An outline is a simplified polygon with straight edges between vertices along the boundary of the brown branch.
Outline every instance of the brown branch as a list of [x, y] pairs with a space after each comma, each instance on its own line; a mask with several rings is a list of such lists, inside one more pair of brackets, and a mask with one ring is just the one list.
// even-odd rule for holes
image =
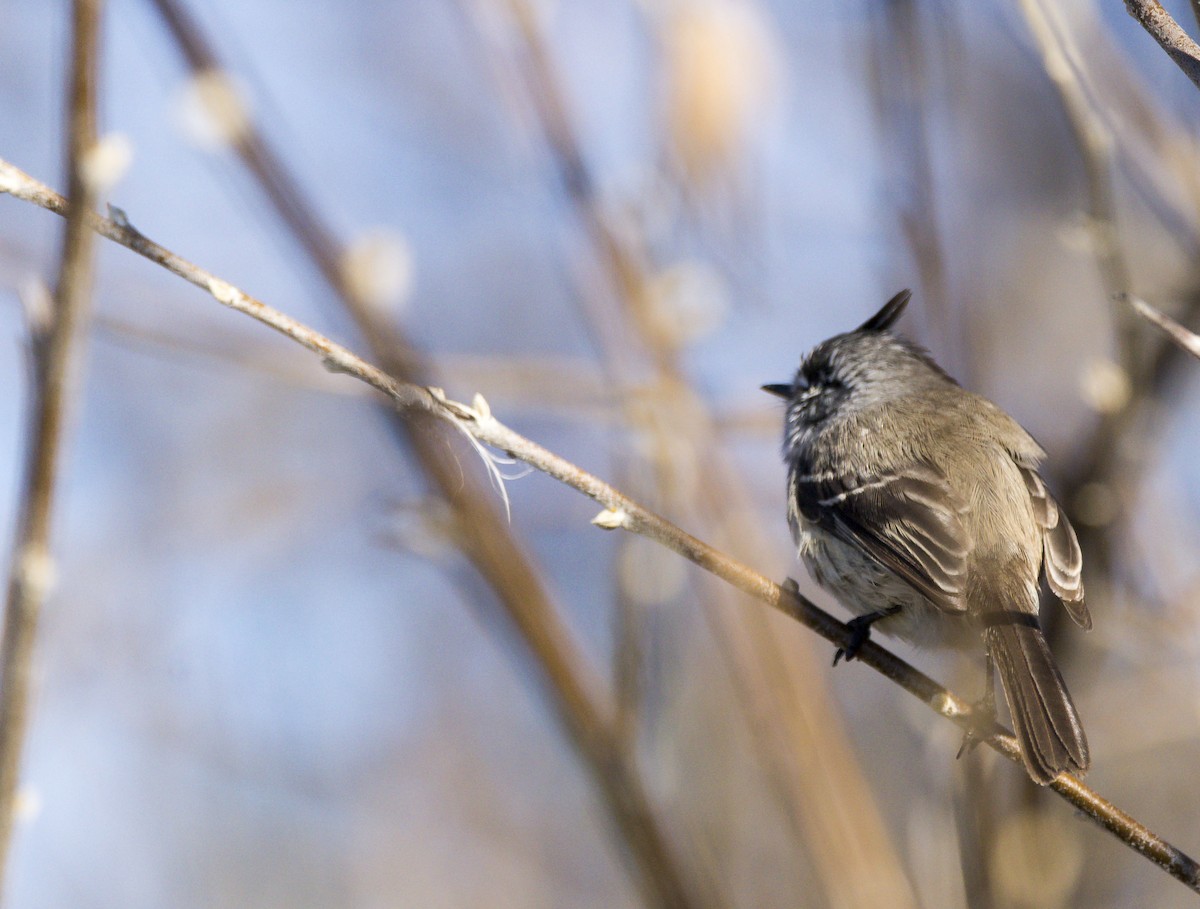
[[97, 196], [95, 181], [86, 177], [87, 159], [96, 146], [96, 95], [98, 88], [98, 60], [100, 0], [75, 0], [73, 7], [67, 117], [67, 172], [72, 202], [62, 205], [66, 223], [53, 311], [44, 323], [31, 319], [32, 401], [18, 524], [14, 544], [0, 650], [0, 891], [1, 895], [11, 847], [22, 752], [29, 720], [32, 657], [42, 605], [53, 583], [54, 565], [51, 549], [51, 523], [69, 398], [89, 309], [95, 237], [87, 220]]
[[1184, 30], [1162, 6], [1157, 0], [1124, 0], [1127, 10], [1159, 44], [1196, 86], [1200, 89], [1200, 46]]
[[1161, 329], [1182, 349], [1195, 357], [1200, 358], [1200, 336], [1192, 332], [1173, 319], [1151, 306], [1142, 299], [1131, 296], [1125, 296], [1122, 301], [1131, 305], [1137, 314], [1156, 325]]
[[[1139, 370], [1136, 320], [1128, 308], [1117, 303], [1118, 298], [1131, 290], [1131, 271], [1120, 242], [1115, 195], [1115, 161], [1113, 137], [1086, 92], [1080, 78], [1069, 59], [1067, 39], [1051, 22], [1052, 11], [1043, 0], [1019, 0], [1019, 7], [1041, 56], [1043, 67], [1057, 93], [1083, 161], [1087, 189], [1088, 209], [1086, 224], [1090, 248], [1105, 292], [1113, 307], [1111, 315], [1119, 367], [1133, 390], [1139, 377]], [[1103, 411], [1092, 438], [1096, 445], [1122, 437], [1131, 423], [1133, 395], [1116, 407]], [[1089, 571], [1111, 572], [1113, 562], [1112, 535], [1086, 525], [1079, 528], [1089, 556]], [[1117, 488], [1119, 483], [1118, 468], [1125, 466], [1115, 453], [1121, 449], [1113, 445], [1096, 463], [1097, 470], [1089, 475], [1089, 481]], [[1045, 625], [1053, 640], [1062, 620], [1054, 612]]]
[[[392, 412], [390, 425], [403, 443], [410, 447], [426, 476], [454, 513], [455, 541], [501, 603], [550, 693], [557, 715], [598, 790], [645, 901], [658, 906], [702, 906], [716, 902], [712, 883], [685, 874], [674, 855], [666, 829], [653, 808], [630, 756], [621, 749], [615, 710], [532, 563], [476, 478], [463, 475], [447, 452], [464, 446], [446, 425], [423, 414]], [[380, 309], [356, 293], [344, 270], [345, 250], [305, 195], [280, 155], [250, 121], [234, 136], [234, 150], [254, 176], [276, 212], [356, 322], [373, 355], [388, 374], [417, 385], [427, 384], [431, 370], [425, 359]], [[181, 3], [171, 0], [151, 0], [188, 64], [196, 75], [224, 69], [214, 47]]]
[[[1038, 48], [1046, 72], [1058, 94], [1083, 159], [1089, 204], [1088, 230], [1091, 236], [1091, 246], [1106, 293], [1115, 302], [1117, 296], [1131, 290], [1130, 269], [1120, 244], [1115, 200], [1113, 139], [1099, 114], [1090, 101], [1079, 77], [1070, 63], [1061, 37], [1052, 24], [1045, 0], [1019, 0], [1019, 6]], [[1134, 326], [1127, 309], [1119, 306], [1114, 312], [1121, 367], [1131, 374], [1134, 364]]]
[[[128, 225], [89, 213], [87, 223], [100, 234], [150, 259], [213, 295], [220, 303], [247, 314], [320, 356], [328, 367], [363, 381], [387, 396], [397, 408], [447, 422], [460, 432], [511, 455], [593, 499], [604, 508], [595, 523], [607, 529], [624, 529], [650, 538], [809, 628], [837, 646], [849, 644], [851, 629], [797, 593], [786, 589], [696, 538], [593, 475], [501, 424], [493, 417], [481, 396], [470, 406], [448, 400], [439, 389], [422, 388], [394, 379], [338, 344], [149, 240]], [[1072, 777], [1063, 773], [1049, 786], [1061, 797], [1193, 890], [1200, 892], [1200, 864]], [[966, 731], [977, 725], [971, 705], [874, 642], [868, 641], [857, 657]], [[66, 214], [67, 202], [44, 185], [0, 159], [0, 190], [59, 214]], [[991, 748], [1019, 765], [1019, 745], [1008, 730], [999, 729], [984, 740]]]
[[[571, 113], [564, 82], [536, 16], [526, 2], [507, 4], [520, 41], [516, 62], [563, 189], [610, 285], [614, 314], [595, 306], [584, 306], [630, 425], [655, 445], [650, 467], [658, 469], [658, 480], [649, 486], [654, 496], [668, 499], [679, 489], [667, 467], [681, 448], [691, 453], [700, 479], [696, 494], [677, 495], [674, 510], [709, 520], [718, 541], [759, 553], [770, 546], [755, 523], [742, 517], [750, 511], [740, 472], [730, 466], [704, 398], [695, 391], [683, 365], [681, 345], [656, 315], [651, 290], [655, 266], [653, 253], [637, 235], [617, 229], [599, 192]], [[786, 815], [811, 857], [826, 900], [842, 907], [874, 905], [882, 892], [895, 909], [917, 906], [917, 898], [894, 846], [841, 718], [828, 695], [825, 679], [812, 655], [784, 643], [764, 612], [738, 616], [719, 595], [700, 604], [720, 652], [770, 783], [779, 791]], [[654, 409], [637, 404], [624, 378], [632, 372], [623, 366], [644, 352], [652, 378]], [[633, 621], [627, 621], [617, 678], [629, 680]], [[868, 894], [856, 882], [868, 874], [876, 885]], [[636, 607], [621, 602], [619, 614]], [[769, 723], [754, 722], [754, 717], [772, 717]]]
[[880, 163], [883, 170], [887, 200], [919, 274], [925, 329], [946, 347], [953, 339], [946, 258], [939, 228], [936, 176], [929, 136], [931, 114], [928, 97], [929, 49], [922, 44], [920, 4], [911, 0], [870, 4], [868, 39], [871, 43], [865, 62], [879, 146], [884, 149]]

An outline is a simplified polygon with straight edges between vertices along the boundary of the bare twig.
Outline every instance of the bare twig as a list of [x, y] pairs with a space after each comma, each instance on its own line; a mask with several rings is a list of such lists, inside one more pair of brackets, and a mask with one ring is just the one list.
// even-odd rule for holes
[[[1018, 0], [1018, 4], [1040, 52], [1045, 69], [1060, 98], [1083, 159], [1089, 200], [1088, 230], [1091, 236], [1091, 246], [1106, 292], [1111, 299], [1130, 290], [1130, 270], [1120, 244], [1114, 190], [1114, 156], [1112, 135], [1088, 97], [1078, 75], [1069, 61], [1062, 37], [1052, 24], [1045, 0]], [[1114, 313], [1121, 364], [1128, 374], [1133, 370], [1133, 326], [1127, 309], [1119, 307]]]
[[[455, 541], [505, 609], [550, 693], [559, 718], [598, 790], [644, 898], [654, 906], [706, 905], [715, 902], [713, 883], [685, 874], [674, 855], [664, 825], [656, 815], [630, 756], [621, 750], [615, 710], [533, 565], [475, 477], [463, 475], [446, 453], [463, 445], [444, 424], [421, 414], [394, 414], [391, 426], [412, 451], [431, 483], [454, 513]], [[302, 191], [300, 184], [266, 138], [248, 120], [234, 136], [234, 149], [259, 183], [272, 206], [352, 316], [378, 362], [388, 374], [415, 384], [428, 384], [431, 367], [384, 312], [357, 293], [344, 268], [345, 250]], [[177, 0], [152, 0], [173, 38], [195, 74], [223, 70], [222, 61], [200, 27]]]
[[[1090, 249], [1107, 296], [1113, 307], [1111, 314], [1119, 367], [1132, 389], [1139, 376], [1136, 321], [1128, 308], [1117, 304], [1118, 297], [1131, 289], [1130, 268], [1121, 246], [1115, 198], [1114, 141], [1110, 131], [1093, 104], [1069, 58], [1069, 37], [1051, 22], [1054, 11], [1042, 0], [1018, 0], [1018, 5], [1038, 49], [1045, 70], [1060, 99], [1084, 164], [1089, 208], [1086, 221]], [[1100, 569], [1107, 575], [1113, 560], [1111, 534], [1085, 525], [1082, 530], [1092, 570]], [[1096, 440], [1121, 438], [1132, 418], [1132, 395], [1117, 407], [1103, 411], [1094, 434]], [[1105, 469], [1090, 478], [1116, 490], [1124, 486], [1119, 468], [1125, 466], [1116, 446], [1097, 464]], [[1050, 618], [1047, 622], [1047, 634], [1055, 635], [1060, 619]]]
[[[699, 540], [596, 477], [496, 421], [481, 396], [470, 406], [448, 400], [439, 389], [424, 388], [395, 380], [340, 345], [149, 240], [128, 225], [92, 214], [87, 221], [94, 230], [159, 264], [213, 295], [220, 303], [247, 314], [322, 357], [327, 366], [365, 382], [388, 397], [396, 407], [442, 420], [481, 442], [502, 450], [591, 498], [605, 509], [597, 523], [609, 529], [624, 529], [648, 537], [841, 646], [848, 645], [852, 631], [816, 605]], [[1049, 786], [1071, 804], [1192, 889], [1200, 893], [1200, 864], [1069, 775], [1063, 773]], [[977, 724], [971, 705], [877, 644], [869, 641], [857, 657], [965, 730]], [[62, 196], [0, 159], [0, 190], [62, 215], [68, 207]], [[1019, 747], [1013, 735], [1001, 729], [985, 739], [989, 746], [1015, 763], [1020, 763]]]
[[[211, 294], [216, 300], [271, 327], [320, 356], [328, 369], [353, 375], [385, 394], [412, 421], [422, 421], [412, 437], [423, 453], [442, 462], [434, 476], [459, 519], [455, 526], [464, 550], [480, 573], [492, 583], [530, 651], [534, 656], [572, 743], [586, 760], [611, 818], [623, 835], [626, 852], [638, 862], [640, 886], [661, 906], [705, 905], [704, 897], [693, 897], [670, 852], [666, 834], [633, 767], [615, 746], [615, 721], [588, 662], [562, 622], [536, 574], [509, 533], [502, 517], [476, 494], [477, 486], [458, 470], [455, 459], [446, 457], [445, 400], [424, 387], [396, 380], [346, 349], [146, 238], [122, 217], [121, 223], [91, 213], [87, 222], [95, 231], [145, 257]], [[66, 200], [6, 162], [0, 161], [0, 190], [64, 215]]]
[[96, 183], [86, 175], [87, 157], [95, 149], [100, 0], [75, 0], [73, 8], [67, 120], [68, 134], [67, 169], [71, 200], [60, 212], [67, 218], [53, 311], [44, 325], [31, 319], [32, 395], [29, 434], [21, 493], [21, 508], [14, 546], [0, 652], [0, 895], [11, 845], [21, 757], [28, 723], [32, 657], [42, 605], [53, 583], [54, 566], [50, 543], [52, 514], [69, 396], [90, 301], [94, 236], [87, 219], [96, 200]]
[[[728, 544], [735, 540], [752, 552], [768, 548], [759, 528], [742, 517], [749, 509], [739, 471], [730, 468], [704, 398], [694, 390], [682, 362], [680, 342], [656, 315], [651, 290], [655, 266], [653, 254], [637, 236], [618, 229], [600, 195], [572, 117], [564, 83], [533, 7], [521, 0], [507, 4], [520, 42], [517, 61], [541, 131], [552, 155], [563, 188], [609, 281], [616, 314], [588, 306], [594, 336], [600, 341], [618, 391], [627, 390], [622, 366], [643, 351], [653, 377], [651, 397], [658, 407], [625, 406], [630, 423], [654, 443], [659, 474], [650, 495], [668, 497], [677, 486], [679, 444], [694, 457], [693, 467], [703, 478], [690, 493], [676, 497], [675, 511], [691, 511], [711, 523], [717, 539]], [[816, 661], [785, 647], [764, 613], [739, 616], [718, 599], [707, 599], [701, 604], [747, 718], [770, 716], [772, 723], [750, 723], [750, 732], [787, 815], [818, 872], [817, 879], [831, 905], [843, 907], [874, 906], [882, 899], [898, 909], [918, 903], [840, 717], [833, 707]], [[865, 890], [858, 882], [868, 875], [876, 886]], [[612, 343], [614, 322], [622, 340]], [[619, 655], [625, 661], [633, 658], [626, 647]], [[628, 666], [621, 666], [617, 674], [629, 678]]]
[[946, 261], [939, 229], [936, 177], [929, 140], [930, 110], [927, 83], [929, 49], [922, 45], [920, 4], [911, 0], [870, 4], [869, 31], [870, 48], [865, 60], [879, 144], [885, 151], [882, 158], [887, 199], [919, 274], [926, 329], [941, 342], [937, 346], [944, 349], [957, 340], [953, 336]]
[[1157, 0], [1126, 0], [1125, 4], [1128, 12], [1138, 21], [1196, 86], [1200, 88], [1200, 46], [1184, 30], [1162, 6]]
[[1114, 150], [1130, 183], [1185, 251], [1194, 255], [1200, 199], [1200, 179], [1195, 166], [1197, 145], [1189, 124], [1157, 102], [1144, 77], [1135, 70], [1123, 49], [1114, 42], [1112, 30], [1101, 19], [1098, 0], [1078, 4], [1041, 6], [1053, 22], [1057, 43], [1093, 109], [1113, 137]]
[[1181, 348], [1195, 357], [1200, 358], [1200, 336], [1184, 327], [1176, 321], [1137, 297], [1128, 295], [1123, 298], [1123, 302], [1127, 302], [1141, 316], [1159, 327]]

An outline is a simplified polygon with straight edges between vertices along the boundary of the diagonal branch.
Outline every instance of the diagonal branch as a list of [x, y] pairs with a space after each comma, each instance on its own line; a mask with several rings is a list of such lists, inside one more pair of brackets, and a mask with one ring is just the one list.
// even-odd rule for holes
[[[461, 473], [446, 452], [462, 445], [452, 429], [422, 413], [391, 411], [389, 423], [399, 441], [411, 450], [429, 482], [447, 504], [454, 517], [455, 542], [501, 604], [545, 684], [560, 722], [590, 775], [606, 809], [620, 847], [647, 904], [665, 907], [705, 906], [717, 903], [713, 883], [681, 868], [665, 826], [654, 809], [630, 754], [621, 747], [616, 713], [593, 668], [588, 663], [537, 571], [475, 476]], [[258, 183], [273, 208], [352, 317], [376, 362], [390, 375], [418, 386], [429, 383], [430, 366], [385, 312], [358, 293], [347, 275], [345, 249], [304, 193], [282, 158], [251, 121], [246, 121], [232, 138], [233, 149]], [[151, 0], [191, 70], [197, 75], [224, 70], [216, 49], [182, 3], [175, 0]]]
[[90, 304], [95, 238], [88, 219], [97, 197], [96, 179], [88, 179], [87, 164], [96, 144], [100, 0], [75, 0], [73, 11], [67, 118], [68, 137], [67, 168], [71, 202], [64, 202], [61, 213], [67, 218], [53, 310], [41, 324], [36, 313], [31, 321], [32, 397], [26, 461], [20, 494], [20, 514], [13, 550], [0, 651], [0, 895], [11, 845], [22, 752], [29, 720], [32, 658], [41, 608], [53, 582], [54, 565], [50, 544], [52, 515], [68, 405]]
[[[595, 522], [607, 529], [623, 529], [648, 537], [814, 631], [832, 643], [845, 647], [852, 633], [847, 626], [794, 591], [790, 591], [689, 534], [590, 473], [506, 427], [492, 416], [482, 396], [470, 406], [448, 400], [440, 389], [420, 387], [394, 379], [345, 348], [141, 235], [127, 223], [89, 214], [88, 223], [95, 231], [164, 267], [213, 295], [220, 303], [251, 316], [320, 356], [328, 368], [351, 375], [386, 395], [398, 409], [442, 420], [478, 441], [504, 451], [591, 498], [605, 508]], [[1061, 774], [1049, 787], [1086, 815], [1193, 890], [1200, 892], [1200, 864], [1068, 774]], [[976, 724], [970, 704], [879, 645], [868, 641], [857, 657], [966, 731]], [[0, 190], [59, 214], [67, 213], [67, 200], [8, 163], [0, 160]], [[991, 748], [1015, 763], [1020, 763], [1019, 745], [1008, 730], [999, 730], [985, 740]]]
[[[643, 236], [619, 229], [600, 193], [574, 120], [565, 83], [535, 10], [528, 3], [514, 0], [506, 5], [517, 36], [514, 59], [563, 190], [608, 281], [611, 307], [595, 306], [585, 289], [580, 298], [629, 424], [655, 447], [650, 469], [659, 471], [652, 495], [674, 501], [672, 510], [708, 524], [717, 544], [758, 552], [770, 546], [755, 522], [743, 519], [750, 506], [742, 477], [725, 456], [716, 423], [684, 367], [681, 342], [664, 324], [652, 291], [659, 262]], [[882, 899], [895, 909], [915, 907], [918, 901], [853, 748], [842, 717], [835, 710], [816, 659], [779, 639], [765, 612], [738, 616], [719, 595], [699, 603], [745, 717], [772, 716], [772, 723], [747, 723], [757, 751], [787, 818], [812, 861], [821, 893], [830, 905], [851, 909], [873, 906]], [[651, 408], [634, 403], [645, 395], [628, 387], [631, 361], [650, 372]], [[695, 493], [686, 492], [664, 466], [678, 463], [680, 449], [690, 454], [686, 471], [696, 473]], [[635, 607], [623, 602], [619, 615], [627, 618]], [[622, 643], [636, 647], [636, 635], [626, 633]], [[626, 646], [619, 652], [623, 661], [636, 659]], [[872, 889], [858, 886], [864, 876], [873, 880]], [[623, 663], [617, 675], [630, 675]]]
[[1200, 359], [1200, 336], [1181, 325], [1176, 321], [1137, 297], [1125, 295], [1123, 301], [1128, 302], [1139, 315], [1161, 328], [1181, 349]]
[[1125, 4], [1128, 12], [1138, 21], [1196, 86], [1200, 88], [1200, 47], [1161, 5], [1157, 0], [1126, 0]]

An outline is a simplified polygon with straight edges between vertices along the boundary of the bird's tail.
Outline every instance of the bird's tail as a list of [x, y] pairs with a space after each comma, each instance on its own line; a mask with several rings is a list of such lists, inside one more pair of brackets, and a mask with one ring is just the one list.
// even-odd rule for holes
[[1006, 699], [1027, 770], [1034, 781], [1042, 785], [1048, 784], [1064, 770], [1082, 775], [1088, 768], [1090, 759], [1087, 741], [1078, 714], [1050, 651], [1035, 614], [1022, 612], [1000, 612], [986, 616], [984, 634], [989, 653], [999, 668]]

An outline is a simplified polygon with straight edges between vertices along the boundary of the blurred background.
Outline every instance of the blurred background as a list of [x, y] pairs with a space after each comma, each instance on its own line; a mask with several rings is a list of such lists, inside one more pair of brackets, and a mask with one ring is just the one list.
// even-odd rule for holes
[[[917, 294], [903, 327], [966, 385], [1008, 408], [1050, 451], [1046, 473], [1081, 533], [1094, 632], [1047, 624], [1092, 742], [1092, 787], [1193, 856], [1200, 847], [1194, 777], [1200, 754], [1198, 365], [1109, 298], [1131, 290], [1194, 327], [1200, 323], [1198, 93], [1119, 4], [1079, 0], [772, 2], [745, 0], [308, 0], [112, 0], [105, 8], [100, 119], [115, 183], [108, 197], [141, 232], [379, 363], [466, 401], [481, 392], [499, 419], [645, 502], [688, 530], [844, 615], [795, 565], [784, 517], [780, 406], [757, 386], [788, 379], [805, 349], [864, 320], [902, 286]], [[44, 615], [8, 906], [94, 907], [1185, 906], [1188, 890], [983, 748], [958, 762], [959, 730], [860, 664], [829, 668], [833, 647], [649, 542], [590, 526], [598, 506], [546, 477], [504, 464], [511, 522], [472, 450], [430, 426], [406, 429], [363, 387], [139, 257], [105, 242], [98, 253], [93, 320], [56, 513], [57, 586]], [[0, 5], [0, 157], [62, 189], [68, 5], [11, 0]], [[21, 300], [54, 279], [63, 222], [6, 197], [0, 218], [0, 515], [14, 515], [25, 433], [27, 327]], [[967, 699], [981, 695], [982, 661], [893, 646]]]

